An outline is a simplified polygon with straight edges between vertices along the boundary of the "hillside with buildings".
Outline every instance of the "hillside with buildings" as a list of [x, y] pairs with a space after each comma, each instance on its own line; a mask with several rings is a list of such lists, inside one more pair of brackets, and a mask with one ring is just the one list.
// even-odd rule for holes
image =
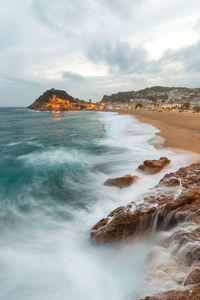
[[146, 88], [138, 91], [122, 92], [110, 95], [104, 95], [101, 101], [103, 103], [109, 108], [115, 109], [120, 108], [132, 108], [134, 109], [138, 107], [148, 108], [161, 107], [165, 108], [178, 107], [195, 107], [200, 106], [200, 88], [196, 88], [174, 87], [169, 87], [155, 86], [150, 88]]

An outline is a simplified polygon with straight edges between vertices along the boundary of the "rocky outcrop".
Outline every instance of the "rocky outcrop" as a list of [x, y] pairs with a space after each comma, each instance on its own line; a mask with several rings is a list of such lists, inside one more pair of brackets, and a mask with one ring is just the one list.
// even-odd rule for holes
[[170, 160], [166, 157], [162, 157], [158, 160], [145, 160], [142, 165], [139, 166], [138, 169], [148, 174], [155, 174], [161, 171], [164, 167], [170, 163]]
[[[146, 194], [138, 205], [133, 202], [126, 206], [122, 206], [114, 210], [105, 218], [99, 221], [92, 229], [90, 234], [93, 241], [102, 243], [109, 242], [115, 242], [127, 237], [132, 237], [160, 230], [169, 230], [173, 228], [171, 235], [160, 242], [156, 250], [148, 255], [151, 262], [153, 257], [158, 255], [158, 250], [166, 251], [170, 249], [170, 256], [167, 261], [159, 263], [157, 266], [152, 268], [146, 278], [145, 285], [155, 286], [155, 282], [166, 282], [165, 286], [162, 290], [169, 290], [143, 299], [144, 300], [165, 300], [200, 299], [200, 162], [187, 167], [181, 168], [176, 172], [172, 172], [166, 175], [162, 178], [157, 186]], [[170, 290], [169, 289], [177, 285], [177, 289]]]
[[187, 221], [199, 222], [200, 220], [199, 214], [200, 206], [200, 164], [194, 164], [186, 168], [182, 168], [176, 172], [168, 174], [161, 180], [159, 184], [154, 190], [147, 194], [143, 200], [142, 204], [136, 205], [133, 202], [126, 206], [122, 206], [114, 210], [105, 218], [99, 221], [92, 229], [90, 235], [92, 240], [99, 242], [110, 242], [117, 241], [123, 238], [144, 233], [149, 230], [169, 229], [180, 222]]
[[131, 236], [142, 231], [144, 232], [146, 230], [152, 225], [152, 217], [156, 212], [156, 207], [151, 207], [145, 210], [140, 205], [133, 213], [132, 209], [132, 205], [128, 206], [122, 206], [118, 208], [113, 211], [105, 218], [99, 221], [92, 229], [90, 234], [91, 238], [97, 242], [110, 242], [117, 241], [121, 239], [126, 237]]
[[131, 185], [136, 182], [139, 178], [137, 176], [125, 175], [124, 177], [112, 178], [109, 179], [105, 181], [104, 185], [109, 186], [115, 186], [122, 189], [123, 188], [125, 188]]
[[185, 289], [179, 290], [175, 290], [169, 291], [162, 293], [160, 293], [154, 296], [147, 297], [141, 300], [200, 300], [200, 287], [198, 286], [192, 286], [192, 287]]

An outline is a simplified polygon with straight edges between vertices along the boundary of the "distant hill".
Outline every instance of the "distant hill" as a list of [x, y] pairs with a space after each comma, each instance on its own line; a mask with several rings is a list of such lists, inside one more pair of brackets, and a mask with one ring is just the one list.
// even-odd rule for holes
[[159, 96], [165, 100], [169, 98], [170, 92], [172, 93], [175, 92], [180, 95], [190, 97], [194, 96], [198, 97], [200, 94], [200, 88], [192, 88], [194, 89], [183, 87], [168, 87], [158, 86], [154, 86], [152, 87], [143, 89], [136, 91], [119, 92], [115, 94], [109, 95], [104, 95], [101, 101], [102, 102], [126, 102], [131, 100], [129, 99], [141, 99], [143, 98], [155, 101]]
[[78, 99], [73, 97], [63, 90], [57, 90], [53, 88], [51, 89], [46, 91], [40, 96], [29, 106], [28, 105], [28, 109], [44, 111], [61, 111], [78, 110], [82, 110], [86, 108], [88, 104], [87, 102]]

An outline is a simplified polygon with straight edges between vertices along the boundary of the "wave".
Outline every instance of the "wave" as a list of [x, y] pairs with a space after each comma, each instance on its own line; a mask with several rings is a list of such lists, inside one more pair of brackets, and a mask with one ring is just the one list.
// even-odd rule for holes
[[24, 161], [27, 163], [34, 165], [44, 165], [49, 166], [75, 162], [82, 162], [84, 158], [85, 160], [86, 158], [86, 154], [79, 151], [73, 148], [67, 150], [63, 148], [62, 147], [58, 149], [53, 147], [47, 150], [38, 151], [26, 155], [22, 155], [17, 158]]

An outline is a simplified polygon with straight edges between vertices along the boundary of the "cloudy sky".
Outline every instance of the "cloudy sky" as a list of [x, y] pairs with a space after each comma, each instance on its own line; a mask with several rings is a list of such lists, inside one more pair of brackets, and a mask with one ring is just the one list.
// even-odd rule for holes
[[95, 101], [100, 100], [104, 94], [109, 94], [120, 91], [135, 90], [155, 85], [180, 86], [195, 87], [200, 86], [200, 0], [72, 0], [0, 0], [1, 7], [0, 14], [0, 106], [27, 106], [44, 91], [52, 87], [65, 90], [73, 96], [86, 100], [91, 98]]

